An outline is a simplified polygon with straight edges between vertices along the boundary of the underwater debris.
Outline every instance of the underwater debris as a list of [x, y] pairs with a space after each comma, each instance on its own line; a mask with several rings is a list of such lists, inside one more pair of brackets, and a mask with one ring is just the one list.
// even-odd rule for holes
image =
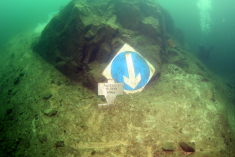
[[56, 115], [58, 111], [57, 111], [54, 109], [46, 109], [45, 111], [44, 109], [44, 114], [50, 117]]
[[55, 144], [55, 145], [57, 148], [60, 147], [64, 147], [65, 146], [64, 141], [57, 141]]
[[167, 42], [169, 47], [174, 48], [177, 46], [177, 45], [173, 39], [171, 37], [170, 40], [169, 38]]

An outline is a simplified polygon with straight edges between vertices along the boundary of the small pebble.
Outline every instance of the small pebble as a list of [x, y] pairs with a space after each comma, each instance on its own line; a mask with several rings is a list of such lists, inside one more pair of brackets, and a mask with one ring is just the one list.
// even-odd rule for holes
[[174, 150], [174, 146], [172, 142], [165, 142], [162, 147], [163, 150], [166, 151], [173, 151]]
[[55, 145], [57, 147], [64, 147], [65, 146], [64, 141], [57, 141]]

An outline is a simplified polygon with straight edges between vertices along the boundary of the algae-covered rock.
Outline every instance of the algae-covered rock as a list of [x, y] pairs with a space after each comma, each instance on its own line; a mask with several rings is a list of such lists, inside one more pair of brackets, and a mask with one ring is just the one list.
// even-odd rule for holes
[[52, 97], [52, 93], [50, 91], [46, 91], [43, 95], [44, 100], [45, 99], [48, 99]]
[[58, 111], [54, 109], [46, 109], [43, 111], [45, 115], [50, 116], [48, 117], [55, 116], [56, 115]]
[[[73, 0], [50, 21], [43, 31], [38, 42], [33, 45], [34, 50], [42, 56], [46, 60], [53, 65], [63, 73], [72, 79], [77, 81], [84, 80], [87, 72], [89, 72], [90, 68], [83, 68], [84, 63], [89, 67], [92, 62], [96, 61], [99, 63], [98, 68], [102, 64], [108, 64], [112, 58], [125, 43], [129, 44], [148, 60], [149, 60], [156, 70], [155, 75], [160, 71], [161, 60], [160, 51], [164, 53], [166, 45], [165, 42], [167, 33], [164, 29], [165, 25], [174, 27], [172, 20], [167, 12], [163, 10], [156, 1], [149, 0], [145, 1], [133, 0], [134, 1], [122, 0], [93, 1], [85, 0]], [[170, 31], [168, 33], [171, 33], [173, 28], [169, 28]]]
[[166, 151], [173, 151], [174, 149], [174, 147], [173, 142], [165, 142], [162, 147], [163, 150]]

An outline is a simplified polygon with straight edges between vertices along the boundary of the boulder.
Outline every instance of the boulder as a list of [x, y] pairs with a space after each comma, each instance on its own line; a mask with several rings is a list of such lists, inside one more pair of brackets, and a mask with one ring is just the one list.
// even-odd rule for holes
[[[52, 19], [47, 25], [43, 31], [38, 41], [33, 44], [33, 49], [38, 53], [46, 60], [53, 65], [59, 70], [70, 78], [77, 81], [86, 81], [85, 85], [90, 83], [84, 79], [93, 77], [89, 75], [85, 75], [91, 70], [90, 64], [96, 62], [98, 67], [104, 67], [98, 65], [108, 64], [122, 46], [126, 43], [130, 45], [135, 49], [151, 63], [156, 70], [155, 75], [157, 75], [160, 71], [161, 59], [160, 52], [164, 52], [167, 45], [167, 39], [166, 35], [172, 32], [172, 28], [170, 29], [168, 27], [172, 26], [173, 21], [168, 13], [154, 0], [147, 0], [143, 1], [135, 0], [130, 1], [126, 0], [109, 0], [105, 1], [99, 0], [95, 1], [85, 0], [73, 0], [56, 15]], [[98, 80], [94, 78], [90, 80]], [[167, 29], [165, 29], [167, 23]], [[167, 30], [171, 30], [167, 33]], [[102, 76], [96, 76], [99, 78]]]

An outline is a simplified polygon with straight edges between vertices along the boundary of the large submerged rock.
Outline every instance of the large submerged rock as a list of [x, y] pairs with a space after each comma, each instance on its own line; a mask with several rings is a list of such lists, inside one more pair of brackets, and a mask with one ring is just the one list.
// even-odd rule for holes
[[[73, 0], [58, 14], [53, 18], [43, 31], [38, 42], [34, 44], [34, 50], [39, 53], [42, 57], [70, 78], [77, 81], [83, 81], [85, 86], [90, 84], [90, 83], [104, 80], [101, 74], [105, 67], [122, 46], [127, 43], [137, 50], [142, 55], [156, 68], [155, 76], [160, 72], [161, 58], [161, 53], [164, 52], [167, 45], [167, 33], [173, 34], [174, 30], [174, 24], [172, 19], [167, 11], [163, 10], [156, 1], [148, 0], [98, 0], [94, 1], [86, 0]], [[90, 88], [94, 88], [93, 84]]]

